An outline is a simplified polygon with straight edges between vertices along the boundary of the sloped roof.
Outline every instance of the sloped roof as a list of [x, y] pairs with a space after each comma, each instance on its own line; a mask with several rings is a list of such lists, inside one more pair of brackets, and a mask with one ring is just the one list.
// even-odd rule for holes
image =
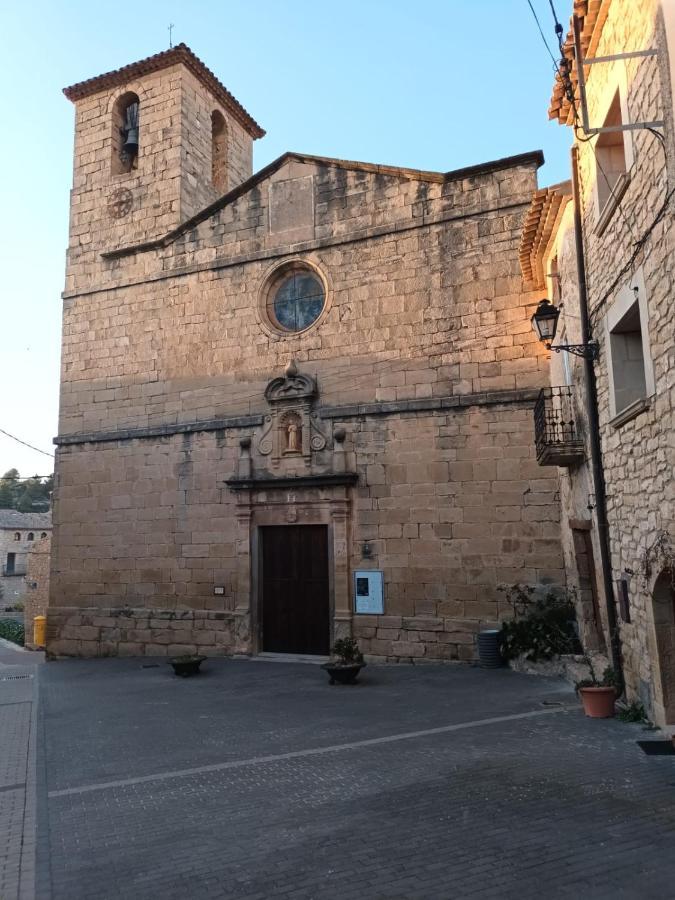
[[162, 237], [139, 244], [127, 246], [101, 253], [102, 258], [114, 259], [167, 246], [181, 235], [195, 227], [275, 173], [287, 162], [313, 163], [329, 167], [400, 177], [406, 179], [439, 183], [443, 183], [523, 165], [534, 165], [538, 168], [545, 162], [542, 150], [536, 150], [442, 173], [332, 158], [291, 152], [287, 152], [189, 219]]
[[[574, 41], [573, 18], [575, 14], [581, 21], [581, 43], [583, 58], [590, 57], [595, 53], [605, 21], [607, 17], [611, 0], [573, 0], [573, 15], [570, 20], [570, 26], [563, 47], [563, 54], [568, 63], [571, 81], [576, 99], [578, 103], [578, 72], [574, 52]], [[566, 96], [561, 76], [556, 72], [548, 113], [549, 119], [557, 119], [560, 124], [573, 124], [574, 114], [571, 102]]]
[[186, 44], [182, 43], [172, 48], [123, 67], [64, 88], [63, 92], [68, 99], [74, 102], [103, 90], [122, 85], [141, 76], [164, 69], [179, 63], [185, 65], [245, 129], [253, 139], [261, 138], [266, 133], [216, 77], [212, 71], [198, 58]]
[[546, 288], [546, 281], [543, 265], [543, 261], [555, 233], [566, 204], [571, 198], [571, 181], [566, 181], [537, 191], [534, 195], [524, 223], [519, 253], [519, 259], [523, 277], [533, 290], [542, 290]]
[[0, 509], [0, 529], [52, 529], [52, 516], [51, 512], [37, 513], [26, 513], [8, 509]]

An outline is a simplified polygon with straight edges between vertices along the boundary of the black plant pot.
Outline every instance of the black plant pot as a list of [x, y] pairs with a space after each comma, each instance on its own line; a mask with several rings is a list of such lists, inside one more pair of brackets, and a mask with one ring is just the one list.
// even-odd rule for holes
[[477, 643], [480, 667], [491, 668], [501, 667], [504, 662], [501, 652], [501, 631], [496, 629], [491, 629], [480, 632], [477, 637]]
[[330, 684], [354, 684], [362, 668], [366, 666], [366, 662], [348, 664], [344, 663], [327, 662], [320, 667], [328, 673], [330, 680]]
[[198, 674], [201, 664], [207, 657], [194, 655], [196, 656], [191, 656], [177, 657], [170, 660], [172, 666], [176, 675], [183, 677], [187, 677]]

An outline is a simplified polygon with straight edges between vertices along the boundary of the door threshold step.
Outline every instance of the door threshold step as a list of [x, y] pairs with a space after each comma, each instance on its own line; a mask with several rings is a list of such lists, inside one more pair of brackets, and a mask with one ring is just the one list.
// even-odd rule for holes
[[279, 653], [269, 652], [263, 652], [249, 658], [252, 660], [267, 662], [297, 663], [318, 664], [326, 663], [329, 659], [329, 656], [308, 654]]

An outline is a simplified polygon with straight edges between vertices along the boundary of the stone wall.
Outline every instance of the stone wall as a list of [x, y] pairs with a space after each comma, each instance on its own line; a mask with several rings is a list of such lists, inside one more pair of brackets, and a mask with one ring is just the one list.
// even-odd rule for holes
[[26, 576], [24, 582], [24, 590], [22, 601], [24, 606], [25, 640], [26, 648], [35, 649], [33, 638], [33, 623], [35, 616], [46, 616], [49, 596], [49, 582], [51, 547], [51, 535], [36, 542], [28, 555]]
[[49, 611], [47, 637], [50, 656], [73, 656], [96, 657], [119, 656], [178, 656], [197, 653], [209, 656], [219, 656], [232, 652], [234, 644], [234, 615], [230, 612], [205, 610], [150, 608], [62, 607]]
[[[595, 232], [598, 216], [593, 195], [596, 174], [590, 148], [580, 145], [580, 165], [583, 194], [590, 310], [601, 345], [601, 360], [597, 368], [604, 468], [607, 485], [613, 578], [628, 572], [631, 622], [621, 624], [621, 637], [629, 699], [642, 699], [651, 714], [663, 722], [663, 702], [659, 665], [655, 651], [653, 614], [649, 580], [644, 577], [644, 555], [661, 530], [675, 538], [673, 499], [673, 394], [669, 380], [673, 367], [672, 299], [673, 289], [673, 241], [672, 210], [654, 229], [637, 259], [612, 291], [619, 267], [631, 258], [637, 240], [647, 231], [675, 182], [669, 179], [661, 143], [647, 130], [637, 130], [625, 139], [632, 144], [633, 163], [628, 188], [602, 235]], [[616, 85], [625, 87], [630, 122], [666, 118], [665, 156], [672, 161], [675, 150], [669, 80], [663, 79], [661, 66], [667, 64], [668, 56], [656, 3], [635, 4], [625, 0], [613, 0], [596, 52], [600, 56], [635, 49], [658, 47], [660, 57], [594, 66], [588, 85], [590, 116], [596, 121], [602, 116], [602, 106]], [[604, 320], [616, 294], [642, 268], [649, 312], [648, 328], [656, 386], [648, 408], [623, 424], [612, 423], [609, 400], [608, 351]]]
[[[602, 221], [597, 196], [598, 169], [593, 143], [579, 142], [583, 226], [589, 301], [594, 338], [600, 342], [600, 356], [596, 365], [603, 460], [607, 492], [613, 581], [624, 578], [628, 585], [630, 622], [622, 621], [617, 605], [628, 699], [642, 701], [650, 716], [660, 724], [675, 720], [675, 697], [667, 716], [663, 685], [674, 674], [658, 655], [652, 590], [660, 569], [648, 573], [645, 563], [660, 534], [669, 535], [671, 546], [675, 543], [673, 479], [675, 456], [673, 449], [673, 347], [672, 302], [674, 277], [672, 204], [659, 223], [654, 221], [675, 184], [675, 147], [671, 85], [672, 60], [668, 54], [660, 3], [611, 0], [599, 39], [592, 42], [596, 57], [656, 47], [658, 56], [598, 64], [589, 68], [587, 92], [591, 126], [601, 125], [612, 97], [619, 90], [626, 122], [665, 120], [664, 143], [644, 128], [624, 133], [629, 179], [616, 209]], [[607, 317], [620, 291], [635, 287], [646, 295], [647, 317], [642, 326], [648, 330], [654, 374], [654, 389], [631, 417], [614, 417], [611, 411]], [[561, 495], [565, 524], [570, 514], [595, 519], [583, 497], [592, 489], [588, 470], [584, 467], [561, 475]], [[569, 254], [560, 254], [565, 325], [569, 341], [579, 339], [575, 324], [578, 313], [575, 263]], [[571, 242], [570, 223], [564, 223], [557, 245]], [[583, 386], [578, 363], [572, 363], [573, 376], [583, 398]], [[551, 376], [553, 383], [563, 383], [559, 361]], [[585, 432], [584, 403], [579, 403], [578, 421]], [[563, 529], [564, 544], [571, 543], [571, 531]], [[643, 242], [639, 253], [634, 252], [638, 241]], [[593, 540], [597, 551], [597, 534], [593, 528]]]
[[[450, 180], [416, 180], [412, 174], [388, 174], [292, 161], [165, 248], [97, 262], [95, 288], [65, 295], [60, 435], [204, 420], [253, 411], [269, 378], [293, 357], [318, 375], [324, 403], [435, 397], [537, 386], [547, 379], [547, 362], [528, 325], [531, 295], [523, 294], [516, 251], [523, 211], [535, 184], [536, 160]], [[272, 334], [261, 319], [261, 293], [272, 270], [283, 261], [300, 257], [316, 264], [328, 282], [328, 311], [319, 328], [298, 336]], [[271, 185], [311, 179], [314, 201], [308, 240], [288, 245], [288, 231], [271, 231], [269, 201]]]
[[[557, 468], [559, 482], [561, 519], [561, 539], [568, 587], [574, 591], [581, 640], [585, 649], [592, 653], [609, 647], [609, 630], [607, 620], [607, 606], [604, 593], [593, 481], [590, 462], [589, 427], [583, 362], [578, 356], [551, 353], [551, 385], [558, 386], [569, 385], [572, 392], [572, 406], [576, 433], [584, 443], [585, 459], [570, 468]], [[551, 291], [556, 272], [559, 280], [558, 291], [562, 300], [556, 344], [580, 344], [582, 340], [580, 327], [577, 266], [573, 219], [573, 203], [570, 199], [565, 206], [556, 230], [544, 255], [543, 266]], [[582, 532], [586, 532], [591, 542], [591, 551], [589, 555]]]
[[[468, 406], [434, 411], [414, 410], [401, 414], [358, 415], [343, 407], [321, 409], [329, 428], [345, 427], [349, 469], [358, 472], [358, 482], [349, 500], [347, 568], [381, 568], [385, 574], [385, 616], [354, 616], [353, 628], [367, 655], [392, 659], [472, 659], [475, 631], [509, 615], [495, 588], [500, 582], [563, 583], [555, 477], [535, 464], [530, 402], [496, 394], [467, 396]], [[59, 484], [56, 510], [55, 561], [49, 622], [51, 654], [174, 653], [174, 645], [200, 647], [206, 652], [252, 652], [249, 572], [241, 573], [237, 504], [225, 481], [235, 473], [240, 438], [252, 430], [236, 426], [201, 433], [70, 446], [59, 450]], [[170, 640], [163, 618], [182, 631], [181, 639]], [[333, 606], [351, 610], [351, 596], [335, 596]], [[122, 609], [127, 619], [112, 623], [109, 609]], [[362, 560], [363, 542], [368, 542], [373, 557]], [[253, 529], [244, 535], [247, 547], [253, 538]], [[302, 509], [303, 497], [289, 501]], [[280, 498], [285, 513], [289, 499]]]

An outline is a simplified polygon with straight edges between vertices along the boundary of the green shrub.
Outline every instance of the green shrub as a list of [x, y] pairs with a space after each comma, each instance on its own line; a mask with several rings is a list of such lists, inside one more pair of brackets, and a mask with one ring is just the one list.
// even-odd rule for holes
[[568, 592], [550, 589], [543, 595], [536, 596], [537, 590], [533, 585], [501, 585], [497, 588], [505, 594], [514, 611], [514, 619], [503, 623], [501, 631], [501, 651], [506, 660], [523, 655], [530, 661], [547, 660], [557, 655], [581, 652], [581, 646], [577, 635], [574, 604]]
[[588, 655], [584, 654], [585, 660], [589, 667], [590, 673], [590, 677], [576, 682], [574, 687], [577, 691], [581, 688], [590, 687], [611, 687], [618, 691], [618, 685], [619, 681], [616, 671], [610, 666], [605, 668], [601, 680], [596, 677], [592, 662]]
[[25, 629], [22, 623], [12, 619], [0, 619], [0, 638], [3, 638], [18, 645], [23, 646], [25, 641]]
[[353, 663], [360, 663], [364, 660], [359, 648], [357, 641], [350, 637], [336, 640], [332, 650], [332, 655], [341, 662], [348, 664]]
[[634, 701], [630, 704], [618, 710], [617, 717], [620, 721], [637, 723], [648, 721], [644, 707], [642, 703]]

